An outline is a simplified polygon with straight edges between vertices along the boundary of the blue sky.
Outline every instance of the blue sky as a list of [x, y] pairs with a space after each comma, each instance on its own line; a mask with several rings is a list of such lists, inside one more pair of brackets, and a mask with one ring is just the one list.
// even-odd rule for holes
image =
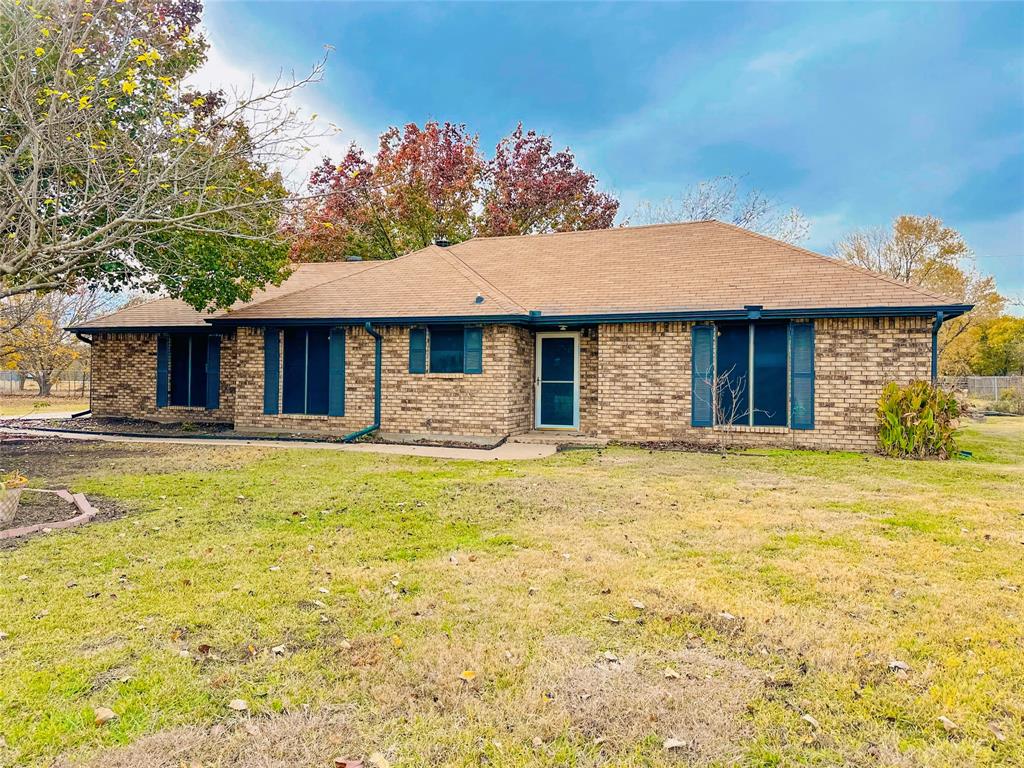
[[205, 23], [214, 47], [207, 75], [213, 79], [272, 78], [280, 68], [303, 70], [318, 57], [324, 44], [334, 46], [324, 81], [302, 97], [306, 107], [337, 123], [344, 133], [319, 149], [334, 152], [350, 139], [372, 148], [377, 134], [389, 125], [436, 119], [467, 123], [488, 149], [519, 121], [574, 149], [582, 166], [597, 174], [603, 188], [619, 196], [625, 216], [644, 198], [658, 199], [678, 192], [696, 180], [722, 174], [739, 175], [780, 202], [799, 207], [813, 222], [807, 246], [822, 251], [849, 229], [886, 224], [898, 213], [936, 214], [962, 231], [977, 254], [981, 269], [995, 274], [1002, 292], [1024, 295], [1024, 4], [688, 4], [458, 3], [454, 4], [214, 2], [207, 5]]

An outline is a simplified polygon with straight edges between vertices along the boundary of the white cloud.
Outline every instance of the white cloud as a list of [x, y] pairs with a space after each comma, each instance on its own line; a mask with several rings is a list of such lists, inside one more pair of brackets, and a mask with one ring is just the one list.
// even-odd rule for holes
[[[291, 106], [305, 116], [317, 115], [315, 124], [321, 128], [317, 133], [326, 132], [336, 126], [337, 130], [333, 135], [318, 137], [308, 143], [312, 148], [302, 159], [279, 169], [286, 178], [288, 186], [298, 190], [304, 185], [312, 169], [317, 166], [325, 155], [339, 161], [353, 141], [371, 153], [376, 147], [375, 133], [366, 130], [338, 108], [325, 92], [325, 85], [335, 61], [329, 57], [323, 81], [305, 86], [290, 97]], [[228, 93], [266, 92], [280, 77], [283, 82], [302, 77], [308, 72], [295, 72], [272, 69], [274, 62], [267, 59], [265, 46], [253, 46], [253, 57], [244, 59], [228, 53], [228, 47], [219, 41], [217, 31], [207, 28], [205, 32], [210, 45], [204, 66], [187, 80], [192, 87], [205, 90], [222, 89]], [[313, 66], [322, 51], [310, 51], [309, 67]], [[254, 55], [262, 50], [263, 56]]]
[[810, 50], [776, 50], [766, 52], [750, 61], [747, 66], [748, 71], [762, 72], [778, 76], [786, 73], [812, 54]]

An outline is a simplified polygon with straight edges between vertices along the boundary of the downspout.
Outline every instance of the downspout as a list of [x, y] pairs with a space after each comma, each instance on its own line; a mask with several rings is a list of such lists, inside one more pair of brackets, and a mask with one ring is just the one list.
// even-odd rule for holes
[[[90, 382], [89, 401], [89, 408], [79, 412], [72, 413], [71, 419], [90, 414], [92, 410], [92, 399], [93, 393], [91, 380]], [[75, 335], [80, 341], [92, 347], [94, 343], [93, 340], [86, 337], [81, 332], [76, 332]]]
[[931, 365], [931, 378], [933, 385], [937, 382], [938, 370], [938, 334], [944, 319], [944, 311], [938, 311], [932, 326], [932, 342]]
[[363, 327], [375, 339], [375, 367], [374, 390], [374, 422], [369, 426], [345, 436], [341, 441], [349, 443], [380, 429], [381, 423], [382, 360], [382, 335], [372, 327], [368, 320]]

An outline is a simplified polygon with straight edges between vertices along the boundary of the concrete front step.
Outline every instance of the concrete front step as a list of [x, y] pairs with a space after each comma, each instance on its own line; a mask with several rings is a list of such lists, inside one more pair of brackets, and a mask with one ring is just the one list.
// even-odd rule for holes
[[509, 437], [507, 442], [568, 446], [593, 447], [603, 447], [609, 444], [607, 440], [586, 435], [570, 430], [535, 430]]

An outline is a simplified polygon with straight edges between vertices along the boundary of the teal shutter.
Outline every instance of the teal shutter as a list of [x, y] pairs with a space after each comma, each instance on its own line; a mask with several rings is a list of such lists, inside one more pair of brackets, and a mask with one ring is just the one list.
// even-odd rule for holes
[[341, 328], [335, 328], [330, 331], [329, 344], [329, 402], [328, 415], [333, 416], [343, 416], [345, 411], [345, 330]]
[[168, 407], [169, 381], [170, 339], [166, 336], [157, 336], [157, 343], [156, 391], [156, 403], [157, 407]]
[[207, 341], [206, 376], [206, 410], [213, 410], [220, 407], [220, 378], [221, 336], [210, 334]]
[[714, 422], [713, 395], [715, 327], [706, 325], [693, 326], [691, 337], [692, 342], [691, 357], [691, 424], [696, 427], [712, 427]]
[[469, 374], [482, 374], [482, 343], [483, 329], [480, 327], [468, 327], [464, 329], [464, 373]]
[[409, 373], [418, 374], [426, 373], [426, 329], [422, 328], [412, 328], [410, 332], [409, 363]]
[[264, 414], [278, 414], [279, 392], [280, 344], [280, 335], [277, 329], [267, 328], [264, 335]]
[[794, 429], [814, 429], [814, 328], [813, 323], [795, 323], [790, 325], [790, 405], [791, 409], [790, 426]]

